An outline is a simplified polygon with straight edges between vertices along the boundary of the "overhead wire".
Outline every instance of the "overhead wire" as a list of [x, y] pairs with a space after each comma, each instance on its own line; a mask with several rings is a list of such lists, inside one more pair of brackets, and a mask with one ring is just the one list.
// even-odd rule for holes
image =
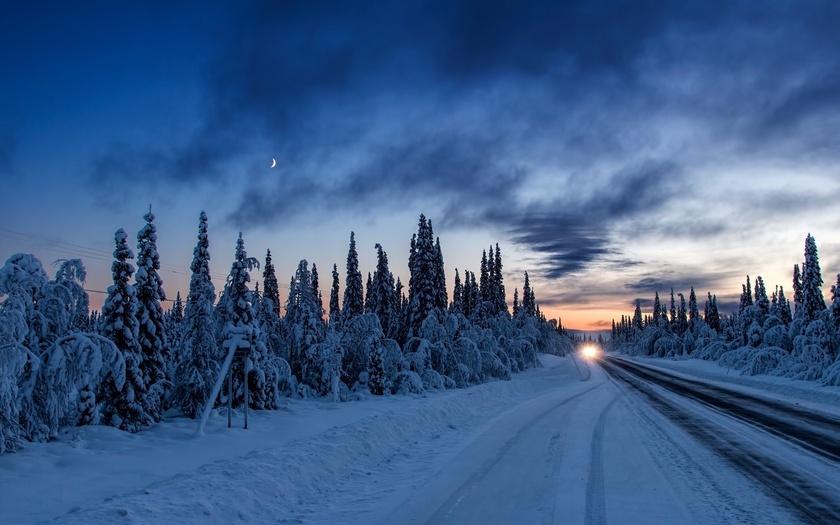
[[[113, 261], [113, 254], [101, 249], [60, 241], [26, 233], [0, 228], [0, 237], [13, 242], [19, 242], [30, 238], [30, 242], [34, 241], [37, 246], [53, 252], [64, 254], [72, 258], [96, 260], [106, 262]], [[185, 271], [176, 265], [160, 262], [161, 271], [178, 275], [191, 276], [193, 272]], [[225, 283], [228, 276], [215, 272], [210, 272], [211, 280]], [[84, 289], [89, 292], [107, 294], [107, 291]], [[277, 281], [280, 288], [288, 288], [290, 285]]]

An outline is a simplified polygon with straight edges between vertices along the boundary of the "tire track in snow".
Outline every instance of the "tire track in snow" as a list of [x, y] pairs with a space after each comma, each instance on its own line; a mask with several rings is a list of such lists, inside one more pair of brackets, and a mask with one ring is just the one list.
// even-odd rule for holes
[[510, 450], [536, 425], [552, 413], [569, 403], [592, 391], [609, 383], [602, 382], [575, 395], [568, 398], [544, 411], [532, 419], [518, 430], [501, 448], [460, 486], [451, 495], [434, 513], [425, 523], [429, 525], [437, 524], [445, 521], [457, 507], [495, 467]]
[[591, 440], [590, 461], [586, 492], [585, 516], [584, 525], [606, 525], [606, 501], [604, 483], [603, 450], [604, 429], [609, 411], [619, 398], [618, 393], [614, 398], [605, 406], [598, 418]]
[[778, 402], [764, 399], [748, 394], [698, 381], [676, 376], [623, 360], [610, 360], [610, 366], [616, 366], [647, 382], [654, 383], [677, 394], [694, 399], [714, 409], [775, 435], [832, 461], [840, 462], [840, 440], [836, 439], [840, 431], [840, 423], [837, 419]]
[[707, 417], [701, 417], [665, 396], [646, 380], [607, 361], [601, 361], [602, 366], [608, 374], [642, 395], [655, 408], [744, 474], [750, 477], [766, 490], [781, 499], [807, 523], [833, 525], [840, 523], [840, 500], [834, 495], [825, 492], [824, 483], [794, 465], [755, 450], [743, 444], [743, 439]]

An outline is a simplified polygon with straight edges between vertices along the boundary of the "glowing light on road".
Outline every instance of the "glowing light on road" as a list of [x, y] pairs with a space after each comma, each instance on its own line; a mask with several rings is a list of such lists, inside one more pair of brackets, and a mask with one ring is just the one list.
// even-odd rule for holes
[[581, 349], [581, 353], [583, 357], [590, 360], [596, 358], [598, 355], [599, 351], [597, 347], [591, 345], [587, 345]]

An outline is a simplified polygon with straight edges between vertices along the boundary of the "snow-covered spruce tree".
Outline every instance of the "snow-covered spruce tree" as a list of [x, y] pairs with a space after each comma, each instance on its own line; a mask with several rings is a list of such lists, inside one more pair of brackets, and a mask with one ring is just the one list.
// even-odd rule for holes
[[641, 301], [637, 298], [635, 302], [635, 306], [633, 318], [633, 327], [637, 330], [641, 331], [643, 328], [641, 306]]
[[386, 337], [390, 339], [397, 339], [399, 327], [398, 309], [397, 305], [398, 299], [394, 286], [394, 278], [389, 269], [387, 254], [383, 250], [381, 245], [377, 243], [375, 247], [377, 251], [377, 265], [373, 276], [370, 295], [371, 299], [370, 303], [371, 311], [379, 318], [382, 329]]
[[339, 295], [340, 291], [339, 286], [339, 275], [336, 264], [334, 264], [332, 275], [332, 283], [330, 295], [329, 310], [329, 319], [330, 325], [333, 325], [335, 329], [340, 326], [340, 316]]
[[364, 314], [364, 295], [361, 272], [359, 270], [358, 254], [356, 249], [355, 236], [354, 232], [351, 232], [350, 241], [346, 265], [345, 289], [342, 304], [341, 316], [344, 323], [356, 316]]
[[785, 326], [789, 326], [792, 321], [792, 311], [790, 306], [790, 302], [785, 298], [783, 287], [780, 287], [779, 290], [778, 305], [779, 303], [779, 317]]
[[263, 270], [263, 300], [270, 302], [272, 311], [275, 317], [279, 318], [280, 312], [280, 304], [279, 287], [275, 272], [275, 268], [273, 264], [270, 249], [266, 251], [265, 263]]
[[672, 287], [670, 290], [670, 311], [669, 326], [672, 330], [676, 327], [677, 321], [677, 312], [674, 291]]
[[494, 303], [497, 312], [503, 312], [507, 314], [508, 310], [507, 311], [506, 295], [502, 271], [503, 266], [502, 262], [502, 258], [499, 245], [496, 243], [495, 248], [493, 273], [490, 277], [494, 293], [493, 294]]
[[685, 298], [683, 294], [679, 293], [680, 302], [678, 312], [677, 329], [677, 333], [680, 335], [684, 335], [688, 327], [688, 323]]
[[711, 328], [717, 332], [720, 332], [721, 328], [721, 320], [719, 311], [717, 306], [716, 295], [712, 295], [709, 291], [708, 295], [709, 299], [709, 312], [706, 318], [706, 322]]
[[461, 295], [462, 311], [463, 315], [467, 318], [470, 318], [475, 306], [474, 305], [473, 296], [474, 298], [473, 289], [473, 285], [471, 281], [471, 272], [465, 269], [464, 276], [464, 282]]
[[688, 307], [688, 328], [692, 333], [696, 331], [698, 327], [700, 320], [699, 312], [697, 304], [697, 299], [695, 291], [692, 285], [690, 291]]
[[86, 278], [86, 272], [81, 259], [62, 259], [55, 262], [59, 265], [54, 280], [46, 285], [53, 290], [47, 293], [55, 298], [47, 302], [48, 304], [58, 306], [56, 314], [57, 318], [56, 322], [51, 323], [51, 330], [57, 337], [73, 332], [92, 332], [89, 319], [89, 297], [83, 286]]
[[140, 366], [146, 391], [145, 402], [145, 410], [157, 423], [162, 419], [166, 386], [166, 363], [169, 359], [169, 353], [164, 340], [165, 328], [161, 301], [166, 300], [162, 280], [157, 272], [161, 267], [156, 245], [157, 237], [151, 205], [149, 211], [143, 217], [146, 223], [137, 235], [137, 271], [135, 275], [135, 290], [137, 301], [138, 332], [137, 341], [143, 356]]
[[[234, 260], [217, 309], [223, 326], [221, 334], [221, 345], [226, 355], [238, 348], [246, 348], [250, 350], [249, 358], [251, 365], [247, 376], [250, 396], [249, 405], [253, 408], [262, 408], [262, 403], [270, 397], [266, 390], [266, 371], [262, 368], [265, 363], [268, 352], [260, 337], [260, 332], [253, 306], [253, 296], [248, 287], [250, 280], [250, 271], [259, 268], [258, 259], [247, 256], [241, 231], [237, 240]], [[245, 364], [240, 360], [233, 360], [229, 372], [233, 378], [233, 392], [232, 407], [244, 406], [244, 384], [242, 380]], [[225, 404], [230, 393], [223, 387], [217, 403]]]
[[793, 312], [794, 314], [801, 309], [803, 299], [802, 296], [802, 277], [798, 263], [796, 263], [793, 268], [792, 285], [794, 293], [793, 298], [794, 307]]
[[765, 285], [762, 276], [757, 276], [755, 283], [755, 288], [754, 292], [755, 296], [755, 304], [760, 310], [763, 316], [765, 316], [770, 313], [770, 302], [767, 294]]
[[[384, 391], [391, 391], [393, 386], [392, 381], [398, 376], [398, 372], [402, 367], [402, 354], [396, 342], [385, 337], [378, 318], [373, 314], [364, 314], [344, 323], [341, 338], [341, 345], [344, 350], [342, 366], [343, 370], [342, 379], [348, 387], [354, 391], [364, 391], [372, 386], [369, 381], [372, 373], [377, 376], [377, 380]], [[372, 358], [379, 361], [375, 362], [376, 369], [375, 373], [371, 369]]]
[[372, 288], [373, 286], [371, 273], [369, 271], [365, 287], [365, 299], [364, 303], [365, 313], [371, 313], [372, 311], [373, 300], [372, 295]]
[[172, 406], [178, 407], [185, 416], [193, 418], [200, 414], [207, 402], [220, 371], [220, 365], [223, 358], [217, 348], [215, 333], [213, 304], [216, 296], [209, 269], [209, 239], [207, 233], [207, 215], [203, 210], [200, 215], [197, 244], [194, 249], [191, 267], [192, 274], [185, 308], [183, 334], [175, 355], [176, 365], [173, 383]]
[[[323, 323], [323, 310], [319, 308], [311, 282], [311, 274], [306, 260], [301, 260], [290, 284], [289, 296], [286, 305], [285, 321], [287, 329], [288, 345], [290, 353], [290, 365], [292, 373], [298, 378], [299, 382], [317, 391], [321, 389], [321, 382], [320, 371], [317, 364], [318, 360], [313, 346], [321, 342], [325, 334], [325, 327]], [[305, 395], [306, 391], [300, 391], [299, 394]]]
[[827, 386], [840, 386], [840, 275], [838, 273], [836, 283], [831, 286], [832, 298], [832, 302], [830, 308], [830, 317], [832, 321], [834, 336], [833, 346], [835, 354], [835, 358], [834, 363], [827, 366], [822, 375], [822, 383]]
[[518, 288], [515, 288], [514, 291], [512, 314], [515, 318], [519, 313], [521, 308], [520, 307], [518, 293]]
[[534, 302], [533, 292], [531, 288], [529, 276], [527, 272], [525, 272], [525, 280], [523, 288], [523, 292], [522, 303], [521, 308], [527, 315], [534, 316], [536, 312], [536, 306]]
[[117, 390], [114, 382], [106, 382], [103, 394], [98, 396], [103, 404], [101, 411], [103, 423], [131, 432], [137, 432], [154, 421], [146, 409], [149, 405], [146, 399], [146, 388], [142, 372], [143, 352], [138, 343], [139, 323], [137, 316], [138, 304], [134, 288], [129, 282], [134, 272], [134, 266], [127, 261], [135, 257], [128, 246], [126, 233], [121, 227], [115, 234], [116, 248], [114, 252], [115, 260], [112, 265], [113, 283], [108, 289], [108, 295], [102, 307], [102, 335], [113, 342], [122, 355], [125, 365], [125, 380], [121, 389]]
[[826, 309], [826, 305], [823, 296], [821, 288], [823, 282], [815, 239], [809, 233], [806, 238], [805, 245], [805, 260], [802, 270], [802, 298], [803, 316], [806, 323], [809, 323], [819, 317], [820, 312]]
[[479, 281], [481, 297], [482, 302], [490, 300], [489, 267], [488, 259], [486, 250], [483, 250], [480, 266], [480, 274]]
[[346, 398], [349, 392], [348, 387], [341, 381], [342, 373], [342, 363], [344, 352], [341, 340], [341, 333], [336, 329], [336, 325], [332, 321], [328, 327], [323, 341], [312, 346], [309, 351], [313, 357], [314, 366], [310, 374], [314, 379], [314, 387], [317, 393], [329, 396], [333, 402], [338, 402]]
[[38, 374], [40, 363], [37, 353], [37, 341], [47, 325], [36, 310], [36, 304], [48, 279], [39, 260], [30, 254], [13, 254], [0, 269], [0, 310], [0, 453], [17, 450], [22, 446], [25, 439], [31, 439], [33, 433], [28, 429], [36, 430], [41, 426], [27, 419], [21, 405], [27, 396], [31, 399], [31, 392]]
[[48, 281], [40, 261], [31, 254], [14, 254], [0, 271], [0, 344], [0, 453], [18, 448], [23, 440], [42, 441], [56, 436], [60, 426], [94, 423], [99, 419], [95, 394], [109, 378], [113, 390], [121, 389], [124, 379], [124, 365], [120, 354], [111, 342], [97, 334], [82, 332], [79, 327], [86, 325], [88, 298], [83, 286], [86, 270], [79, 259], [61, 260], [54, 280]]
[[[662, 314], [662, 309], [658, 291], [654, 293], [655, 295], [653, 306], [653, 321], [652, 319], [653, 324], [658, 326], [662, 324], [661, 320]], [[707, 307], [708, 309], [708, 302]]]
[[321, 294], [320, 289], [319, 277], [316, 264], [313, 262], [311, 273], [313, 294], [316, 299], [318, 310], [323, 312], [323, 303]]
[[174, 385], [174, 378], [178, 360], [177, 354], [183, 334], [184, 326], [184, 304], [179, 290], [173, 302], [173, 306], [164, 313], [164, 318], [165, 330], [164, 335], [166, 347], [170, 350], [170, 356], [166, 363], [166, 379], [169, 385], [165, 399], [165, 409], [171, 408], [172, 392], [172, 388]]
[[450, 311], [454, 314], [463, 314], [463, 304], [462, 302], [463, 286], [462, 286], [458, 270], [456, 267], [455, 272], [455, 276], [453, 294], [453, 300], [450, 306]]
[[370, 358], [368, 386], [371, 394], [380, 396], [384, 394], [386, 390], [386, 379], [384, 348], [380, 345], [375, 345], [371, 350]]
[[438, 299], [436, 292], [436, 285], [438, 281], [436, 276], [437, 260], [431, 223], [421, 214], [418, 226], [418, 231], [415, 244], [410, 256], [409, 265], [410, 274], [409, 305], [409, 336], [416, 335], [425, 319], [435, 306]]
[[[435, 240], [434, 255], [434, 304], [435, 308], [446, 309], [448, 306], [448, 295], [446, 285], [444, 262], [439, 237]], [[431, 220], [428, 227], [431, 229]]]
[[403, 290], [403, 284], [398, 276], [395, 287], [395, 292], [398, 299], [398, 305], [397, 309], [398, 317], [398, 327], [396, 340], [400, 346], [404, 345], [408, 337], [409, 324], [408, 315], [409, 311], [408, 304], [408, 299]]
[[270, 299], [266, 299], [264, 294], [259, 294], [259, 283], [256, 283], [252, 296], [254, 301], [255, 323], [259, 330], [255, 349], [250, 357], [255, 365], [253, 369], [255, 373], [249, 371], [249, 390], [254, 394], [249, 396], [249, 406], [255, 409], [277, 409], [279, 398], [292, 391], [291, 371], [287, 361], [280, 356], [280, 348], [285, 346], [279, 328], [282, 321], [275, 315], [274, 302]]
[[470, 318], [472, 318], [478, 311], [482, 303], [480, 289], [479, 285], [476, 280], [474, 272], [470, 272], [470, 282], [469, 305]]

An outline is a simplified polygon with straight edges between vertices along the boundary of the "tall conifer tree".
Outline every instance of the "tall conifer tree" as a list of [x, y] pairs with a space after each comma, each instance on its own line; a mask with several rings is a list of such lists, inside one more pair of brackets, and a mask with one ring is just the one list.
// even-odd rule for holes
[[808, 322], [817, 319], [821, 311], [826, 309], [826, 305], [824, 299], [821, 288], [823, 284], [816, 243], [814, 238], [809, 233], [806, 238], [805, 245], [805, 260], [802, 271], [802, 300], [804, 319]]
[[127, 234], [121, 227], [115, 234], [115, 242], [114, 261], [112, 265], [113, 285], [108, 288], [108, 294], [102, 308], [102, 335], [112, 341], [121, 353], [125, 362], [125, 381], [120, 391], [115, 391], [112, 382], [105, 382], [107, 391], [104, 396], [103, 422], [130, 432], [136, 432], [153, 421], [146, 409], [146, 388], [141, 368], [143, 353], [138, 343], [139, 323], [137, 316], [138, 305], [134, 287], [129, 282], [134, 272], [134, 266], [127, 261], [135, 257], [127, 243]]
[[350, 243], [347, 259], [346, 267], [345, 288], [341, 314], [342, 322], [346, 323], [353, 318], [364, 313], [364, 293], [361, 273], [359, 269], [358, 254], [356, 249], [355, 236], [354, 232], [351, 232]]
[[219, 374], [220, 364], [214, 332], [214, 318], [213, 304], [215, 300], [215, 290], [211, 279], [209, 267], [209, 241], [207, 233], [207, 215], [203, 210], [200, 215], [197, 243], [191, 265], [192, 276], [184, 314], [184, 333], [177, 354], [174, 382], [173, 404], [179, 407], [184, 414], [193, 418], [201, 412], [205, 405]]
[[329, 313], [330, 324], [336, 327], [340, 325], [340, 318], [339, 295], [340, 291], [339, 286], [339, 274], [335, 263], [332, 273], [332, 285], [330, 294]]
[[146, 390], [145, 411], [158, 423], [163, 417], [166, 378], [166, 363], [171, 357], [164, 341], [165, 326], [161, 301], [166, 299], [161, 278], [157, 272], [161, 267], [156, 245], [157, 238], [153, 215], [150, 205], [149, 212], [142, 216], [147, 224], [137, 233], [137, 268], [135, 288], [138, 305], [137, 316], [139, 324], [137, 341], [143, 355], [140, 366]]
[[271, 308], [275, 317], [279, 317], [280, 313], [280, 306], [279, 285], [276, 277], [275, 270], [272, 260], [270, 249], [266, 251], [265, 264], [263, 270], [263, 300], [267, 300], [271, 302]]

